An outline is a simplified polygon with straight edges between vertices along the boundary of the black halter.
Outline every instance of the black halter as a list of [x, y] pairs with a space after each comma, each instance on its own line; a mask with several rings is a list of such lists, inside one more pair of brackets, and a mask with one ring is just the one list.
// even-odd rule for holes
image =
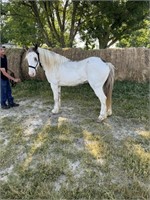
[[29, 68], [32, 68], [36, 70], [36, 68], [38, 64], [38, 61], [35, 67], [34, 66], [30, 66], [29, 64]]
[[40, 67], [43, 68], [43, 67], [40, 61], [39, 52], [37, 50], [36, 52], [38, 56], [38, 62]]

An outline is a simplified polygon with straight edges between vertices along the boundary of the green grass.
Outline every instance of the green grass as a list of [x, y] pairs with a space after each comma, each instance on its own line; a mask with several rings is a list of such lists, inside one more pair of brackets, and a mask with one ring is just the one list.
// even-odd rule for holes
[[[149, 84], [147, 83], [138, 83], [123, 81], [122, 82], [116, 81], [115, 83], [113, 95], [113, 111], [115, 115], [120, 116], [127, 118], [139, 119], [140, 120], [145, 121], [148, 119], [149, 115]], [[45, 99], [52, 102], [49, 103], [53, 103], [53, 99], [52, 96], [53, 96], [49, 83], [46, 81], [38, 81], [34, 80], [34, 81], [29, 80], [31, 81], [26, 81], [19, 84], [14, 89], [14, 96], [17, 98], [23, 98], [27, 99], [28, 98], [35, 97]], [[99, 100], [98, 100], [90, 86], [87, 84], [83, 84], [85, 85], [81, 85], [73, 87], [62, 87], [62, 102], [68, 99], [71, 100], [76, 100], [75, 103], [78, 104], [83, 104], [83, 100], [84, 102], [84, 106], [88, 106], [92, 105], [92, 106], [96, 104], [99, 105]], [[99, 110], [99, 106], [95, 108]], [[92, 102], [89, 100], [92, 99]]]
[[127, 82], [123, 81], [125, 82], [116, 82], [114, 89], [113, 97], [114, 107], [114, 111], [116, 115], [122, 116], [128, 118], [133, 118], [144, 121], [148, 120], [149, 116], [149, 92], [149, 84], [147, 83], [141, 83]]
[[[97, 199], [115, 199], [119, 200], [132, 199], [149, 200], [149, 194], [148, 190], [149, 180], [149, 164], [150, 160], [149, 147], [150, 132], [149, 131], [149, 100], [148, 98], [149, 88], [147, 83], [143, 84], [128, 82], [116, 82], [113, 94], [113, 116], [102, 124], [95, 123], [93, 118], [98, 115], [99, 109], [99, 102], [94, 93], [88, 84], [74, 87], [66, 87], [62, 88], [62, 105], [72, 106], [73, 108], [71, 117], [76, 121], [64, 121], [59, 124], [58, 122], [52, 125], [45, 120], [42, 125], [34, 129], [32, 134], [28, 136], [24, 133], [28, 127], [23, 126], [25, 122], [30, 116], [6, 116], [1, 118], [1, 123], [0, 127], [2, 136], [0, 142], [1, 147], [0, 156], [0, 175], [7, 176], [7, 181], [1, 181], [0, 186], [1, 199], [50, 199], [54, 200], [63, 199], [69, 200], [80, 199], [90, 200]], [[40, 81], [26, 81], [17, 85], [13, 90], [14, 98], [21, 100], [31, 99], [34, 101], [39, 100], [44, 102], [43, 105], [46, 106], [53, 103], [52, 93], [48, 83]], [[121, 132], [121, 137], [115, 137], [115, 131], [122, 131], [127, 125], [126, 135]], [[134, 131], [139, 133], [137, 135], [133, 134], [128, 134], [128, 128], [130, 132]], [[44, 112], [46, 113], [46, 109], [42, 108], [40, 115]], [[9, 172], [10, 167], [13, 166], [12, 172]], [[6, 139], [8, 145], [3, 145]], [[81, 120], [74, 119], [75, 116]], [[54, 119], [57, 121], [59, 116]], [[130, 125], [134, 126], [131, 129]], [[8, 170], [8, 175], [5, 171]]]

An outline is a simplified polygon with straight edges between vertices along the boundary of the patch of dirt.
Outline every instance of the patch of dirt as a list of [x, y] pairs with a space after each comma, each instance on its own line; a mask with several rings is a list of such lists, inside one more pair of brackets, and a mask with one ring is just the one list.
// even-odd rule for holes
[[[59, 126], [66, 121], [71, 123], [76, 126], [80, 125], [82, 129], [88, 128], [88, 123], [84, 124], [80, 123], [87, 119], [93, 121], [93, 123], [96, 123], [96, 115], [95, 118], [95, 122], [90, 116], [86, 116], [81, 113], [77, 112], [72, 102], [67, 103], [63, 102], [62, 108], [62, 112], [57, 115], [49, 115], [53, 105], [49, 105], [45, 102], [40, 100], [31, 99], [29, 100], [20, 100], [20, 106], [6, 110], [1, 109], [0, 116], [0, 121], [1, 123], [4, 118], [10, 117], [15, 120], [17, 119], [22, 124], [24, 132], [23, 133], [30, 146], [30, 136], [36, 133], [35, 129], [36, 130], [42, 128], [46, 124], [52, 126]], [[111, 115], [113, 116], [106, 120], [103, 125], [110, 127], [112, 135], [115, 139], [120, 140], [124, 139], [130, 136], [135, 138], [140, 132], [144, 131], [144, 124], [139, 124], [124, 118]], [[7, 176], [13, 171], [13, 165], [7, 169], [0, 171], [0, 180], [7, 180]], [[0, 131], [0, 135], [1, 143], [1, 147], [7, 146], [9, 139], [3, 131]], [[79, 168], [80, 162], [78, 161], [74, 163], [70, 163], [70, 167], [72, 171], [78, 171], [78, 166]], [[65, 182], [65, 177], [61, 177], [56, 183], [56, 190], [59, 190], [62, 183]], [[82, 145], [84, 141], [80, 138], [79, 138], [74, 145], [81, 149], [83, 145]], [[26, 156], [23, 151], [18, 157], [21, 162]], [[95, 128], [90, 127], [90, 130], [94, 132]], [[0, 130], [4, 124], [0, 123]], [[103, 126], [100, 123], [99, 126]]]
[[[31, 99], [29, 100], [23, 100], [19, 102], [21, 106], [5, 110], [1, 109], [0, 116], [0, 120], [1, 122], [3, 118], [7, 117], [11, 117], [16, 118], [20, 121], [20, 120], [24, 122], [22, 124], [25, 129], [24, 135], [28, 136], [34, 134], [34, 130], [37, 129], [41, 128], [44, 124], [48, 123], [52, 126], [57, 126], [59, 127], [65, 121], [73, 123], [75, 125], [80, 125], [80, 122], [88, 118], [94, 121], [92, 122], [96, 124], [96, 117], [98, 117], [94, 115], [95, 119], [91, 119], [91, 116], [85, 116], [76, 112], [71, 102], [66, 106], [64, 102], [64, 106], [60, 109], [62, 110], [60, 114], [55, 115], [51, 115], [52, 105], [48, 105], [43, 102], [45, 101]], [[112, 116], [104, 121], [103, 124], [111, 128], [113, 137], [119, 140], [121, 140], [129, 136], [136, 137], [137, 134], [145, 130], [144, 125], [142, 124], [135, 123], [129, 119], [125, 119], [121, 117], [116, 116]], [[0, 137], [4, 139], [6, 144], [8, 143], [7, 138], [5, 138], [5, 134], [2, 133], [4, 132], [0, 132]], [[85, 125], [81, 128], [86, 128]], [[79, 141], [79, 143], [81, 142], [83, 141]], [[101, 126], [101, 124], [98, 125]]]

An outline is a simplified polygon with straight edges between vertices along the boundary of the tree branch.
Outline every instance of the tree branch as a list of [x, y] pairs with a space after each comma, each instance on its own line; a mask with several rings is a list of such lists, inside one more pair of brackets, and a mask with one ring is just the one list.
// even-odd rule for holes
[[31, 7], [37, 21], [38, 25], [39, 25], [43, 35], [46, 40], [46, 42], [48, 45], [49, 46], [53, 45], [52, 44], [49, 40], [48, 34], [47, 33], [44, 28], [40, 18], [38, 10], [37, 5], [35, 1], [31, 1], [29, 2], [31, 5]]
[[[72, 14], [71, 25], [69, 38], [70, 42], [71, 47], [72, 46], [73, 40], [78, 30], [78, 25], [77, 27], [75, 31], [75, 23], [76, 19], [75, 21], [76, 17], [77, 9], [80, 2], [74, 2], [73, 0], [72, 4], [73, 2], [73, 9]], [[80, 24], [80, 20], [79, 18], [78, 24], [79, 25]]]

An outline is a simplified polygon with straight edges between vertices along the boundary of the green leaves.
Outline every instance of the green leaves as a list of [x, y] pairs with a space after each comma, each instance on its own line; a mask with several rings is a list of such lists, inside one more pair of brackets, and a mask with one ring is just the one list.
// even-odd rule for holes
[[145, 47], [150, 48], [149, 37], [150, 39], [150, 29], [149, 31], [150, 22], [148, 20], [144, 20], [144, 22], [142, 24], [143, 28], [140, 29], [132, 32], [131, 34], [126, 37], [126, 35], [123, 39], [122, 38], [119, 42], [117, 46], [120, 47]]
[[134, 31], [138, 30], [143, 27], [143, 20], [148, 16], [149, 10], [149, 6], [148, 2], [144, 1], [132, 2], [134, 1], [102, 1], [96, 2], [98, 1], [94, 2], [89, 2], [90, 15], [89, 16], [89, 11], [85, 13], [85, 23], [82, 27], [81, 31], [80, 32], [82, 39], [83, 39], [90, 42], [87, 44], [87, 48], [90, 47], [91, 43], [91, 39], [95, 39], [94, 40], [98, 39], [99, 43], [99, 48], [107, 48], [114, 44], [117, 41], [130, 35]]
[[[34, 43], [45, 44], [51, 47], [71, 47], [75, 46], [75, 36], [79, 33], [83, 41], [85, 41], [87, 49], [95, 47], [95, 41], [98, 40], [99, 44], [99, 48], [107, 48], [114, 44], [115, 42], [128, 37], [136, 31], [140, 30], [141, 28], [148, 29], [144, 24], [144, 20], [147, 19], [149, 12], [149, 1], [78, 1], [64, 0], [56, 1], [34, 1], [24, 0], [20, 1], [10, 0], [2, 4], [2, 27], [1, 34], [3, 43], [10, 41], [20, 45], [30, 45]], [[127, 46], [135, 45], [129, 40]], [[134, 39], [139, 37], [136, 33]], [[139, 41], [136, 46], [142, 44]], [[147, 46], [147, 42], [142, 43]], [[144, 38], [145, 31], [144, 30], [143, 36]]]

